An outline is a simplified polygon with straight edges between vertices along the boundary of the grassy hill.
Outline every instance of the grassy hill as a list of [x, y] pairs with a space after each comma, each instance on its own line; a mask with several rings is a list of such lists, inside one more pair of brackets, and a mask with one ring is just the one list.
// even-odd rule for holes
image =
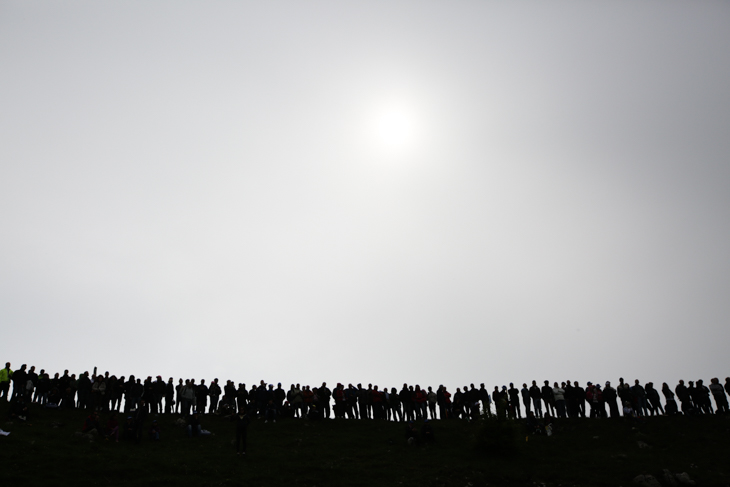
[[139, 444], [77, 437], [87, 413], [80, 411], [53, 411], [34, 407], [29, 423], [7, 422], [7, 404], [0, 405], [0, 427], [12, 434], [0, 438], [0, 481], [2, 486], [171, 485], [219, 486], [258, 485], [319, 486], [408, 486], [551, 485], [629, 486], [638, 474], [652, 474], [665, 485], [661, 471], [686, 472], [700, 485], [730, 485], [730, 416], [648, 418], [645, 423], [617, 420], [567, 420], [557, 423], [554, 436], [526, 436], [522, 422], [498, 422], [433, 421], [436, 442], [415, 446], [406, 444], [404, 424], [370, 420], [361, 421], [333, 420], [322, 421], [282, 420], [274, 424], [256, 420], [249, 428], [247, 456], [237, 456], [233, 447], [234, 425], [221, 417], [205, 416], [200, 422], [215, 435], [209, 437], [187, 438], [182, 428], [175, 425], [176, 415], [157, 417], [163, 429], [159, 443], [146, 438]]

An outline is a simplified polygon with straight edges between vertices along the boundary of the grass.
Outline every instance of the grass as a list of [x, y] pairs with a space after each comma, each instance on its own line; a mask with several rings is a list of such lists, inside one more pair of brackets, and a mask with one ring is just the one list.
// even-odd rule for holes
[[[688, 473], [700, 485], [729, 485], [730, 416], [648, 418], [644, 424], [621, 420], [564, 420], [556, 425], [555, 436], [526, 436], [522, 423], [509, 421], [506, 427], [488, 422], [433, 421], [436, 442], [418, 446], [407, 446], [404, 424], [371, 420], [359, 421], [337, 420], [321, 421], [283, 420], [271, 425], [258, 420], [249, 427], [247, 456], [235, 455], [233, 424], [220, 417], [204, 416], [202, 426], [216, 434], [210, 437], [188, 438], [174, 422], [176, 415], [161, 415], [158, 419], [163, 428], [161, 442], [145, 439], [139, 444], [86, 439], [73, 434], [81, 429], [86, 413], [82, 411], [52, 411], [34, 407], [30, 423], [6, 423], [7, 404], [0, 407], [0, 427], [12, 433], [0, 439], [0, 481], [2, 486], [67, 485], [158, 485], [233, 486], [266, 485], [309, 486], [406, 486], [555, 485], [608, 486], [629, 485], [638, 474], [651, 474], [660, 479], [663, 469]], [[500, 449], [500, 441], [513, 447]], [[649, 446], [640, 449], [639, 440]]]

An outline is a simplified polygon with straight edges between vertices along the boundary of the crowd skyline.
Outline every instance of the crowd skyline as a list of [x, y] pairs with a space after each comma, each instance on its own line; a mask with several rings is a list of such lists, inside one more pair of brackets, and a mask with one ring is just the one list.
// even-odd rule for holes
[[307, 417], [313, 413], [321, 417], [376, 418], [392, 420], [475, 418], [482, 413], [517, 419], [531, 412], [537, 417], [616, 417], [629, 414], [644, 416], [663, 414], [707, 414], [727, 412], [730, 392], [730, 376], [722, 384], [718, 378], [709, 379], [709, 388], [702, 379], [684, 381], [680, 378], [676, 385], [663, 384], [655, 387], [653, 382], [619, 378], [614, 387], [609, 380], [602, 384], [594, 382], [533, 380], [492, 386], [468, 384], [454, 388], [405, 383], [400, 386], [338, 382], [329, 387], [325, 381], [321, 385], [268, 383], [262, 379], [255, 384], [237, 383], [231, 380], [182, 378], [117, 376], [107, 371], [101, 373], [84, 371], [77, 376], [69, 371], [49, 373], [24, 364], [14, 371], [10, 362], [0, 371], [0, 399], [19, 399], [50, 407], [91, 409], [97, 411], [133, 411], [143, 406], [152, 413], [178, 413], [188, 417], [192, 412], [215, 413], [223, 409], [231, 411], [251, 410], [263, 417]]

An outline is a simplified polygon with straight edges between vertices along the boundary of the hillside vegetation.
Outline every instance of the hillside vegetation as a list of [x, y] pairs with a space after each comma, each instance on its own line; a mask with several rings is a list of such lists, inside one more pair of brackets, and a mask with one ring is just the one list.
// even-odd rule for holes
[[188, 438], [183, 428], [175, 424], [179, 415], [161, 415], [157, 418], [162, 427], [161, 441], [154, 442], [146, 437], [138, 444], [80, 435], [86, 412], [46, 410], [34, 405], [28, 423], [7, 421], [7, 404], [0, 405], [1, 428], [12, 433], [0, 439], [0, 486], [170, 485], [221, 486], [279, 485], [296, 486], [416, 486], [544, 485], [630, 486], [637, 475], [650, 473], [665, 485], [670, 485], [662, 476], [664, 468], [674, 473], [685, 472], [699, 485], [730, 485], [729, 452], [730, 418], [726, 416], [677, 417], [653, 417], [643, 423], [626, 420], [566, 420], [556, 423], [554, 436], [527, 436], [522, 421], [433, 421], [434, 443], [407, 445], [404, 424], [374, 420], [282, 420], [274, 424], [256, 420], [249, 427], [247, 456], [237, 456], [234, 450], [234, 424], [224, 418], [207, 415], [201, 420], [203, 427], [213, 432], [213, 436]]

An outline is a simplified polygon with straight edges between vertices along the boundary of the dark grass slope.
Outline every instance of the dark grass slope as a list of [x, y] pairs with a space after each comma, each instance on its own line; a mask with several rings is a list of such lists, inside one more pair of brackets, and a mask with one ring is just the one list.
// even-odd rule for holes
[[140, 444], [89, 439], [73, 435], [81, 429], [86, 413], [79, 411], [49, 411], [35, 408], [29, 424], [6, 423], [7, 405], [0, 405], [0, 427], [11, 432], [9, 437], [0, 437], [0, 486], [170, 485], [225, 486], [241, 485], [334, 486], [418, 486], [546, 485], [629, 486], [638, 474], [651, 474], [661, 480], [662, 469], [687, 473], [700, 485], [730, 485], [730, 418], [724, 416], [689, 418], [650, 417], [644, 424], [620, 420], [568, 420], [557, 424], [555, 436], [527, 437], [521, 422], [479, 424], [462, 421], [433, 421], [436, 441], [429, 445], [407, 446], [403, 424], [379, 421], [319, 421], [284, 420], [271, 425], [259, 420], [250, 425], [248, 454], [242, 458], [233, 449], [234, 425], [220, 417], [205, 416], [201, 424], [215, 436], [189, 439], [174, 423], [177, 416], [161, 415], [162, 441], [154, 442], [145, 438]]

